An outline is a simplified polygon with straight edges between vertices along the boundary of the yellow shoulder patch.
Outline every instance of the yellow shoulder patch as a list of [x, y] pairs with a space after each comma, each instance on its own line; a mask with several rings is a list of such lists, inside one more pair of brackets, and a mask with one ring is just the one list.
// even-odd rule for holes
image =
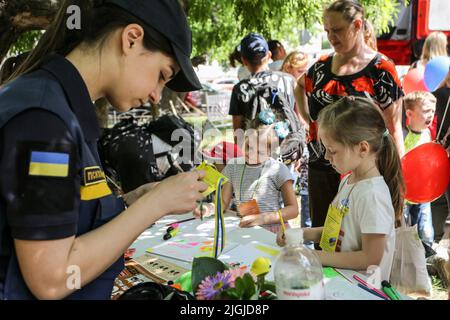
[[83, 176], [84, 180], [80, 189], [80, 194], [81, 200], [86, 200], [84, 201], [90, 200], [97, 199], [108, 195], [112, 193], [112, 192], [107, 183], [105, 175], [102, 169], [98, 165], [93, 167], [88, 167], [84, 168]]

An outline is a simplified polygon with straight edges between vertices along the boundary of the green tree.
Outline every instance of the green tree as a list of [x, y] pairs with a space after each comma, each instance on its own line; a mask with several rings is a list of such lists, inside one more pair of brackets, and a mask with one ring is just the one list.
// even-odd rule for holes
[[[222, 61], [226, 61], [227, 55], [232, 52], [242, 37], [250, 31], [259, 32], [268, 39], [282, 39], [294, 46], [298, 45], [299, 31], [304, 30], [316, 30], [313, 26], [321, 20], [324, 7], [333, 1], [331, 0], [189, 0], [184, 1], [187, 10], [190, 23], [193, 30], [193, 45], [195, 54], [207, 53], [210, 57]], [[396, 1], [388, 0], [360, 0], [361, 4], [365, 7], [368, 18], [379, 32], [387, 31], [389, 24], [392, 24], [397, 16], [400, 2], [406, 3], [407, 1], [400, 0]]]
[[[245, 34], [251, 31], [262, 33], [266, 38], [283, 39], [295, 47], [298, 43], [298, 32], [305, 29], [311, 30], [314, 25], [321, 20], [323, 8], [333, 0], [180, 0], [188, 16], [193, 33], [193, 43], [194, 55], [207, 53], [210, 58], [225, 62], [227, 57]], [[0, 61], [2, 61], [8, 51], [12, 54], [31, 49], [41, 33], [32, 30], [39, 30], [46, 27], [60, 4], [62, 0], [0, 0]], [[359, 0], [365, 6], [368, 17], [378, 31], [386, 31], [390, 22], [393, 22], [398, 10], [398, 4], [409, 0]]]

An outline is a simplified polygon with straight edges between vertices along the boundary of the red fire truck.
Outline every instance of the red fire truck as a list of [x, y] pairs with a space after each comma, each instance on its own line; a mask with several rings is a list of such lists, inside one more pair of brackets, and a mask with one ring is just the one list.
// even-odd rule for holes
[[378, 50], [383, 53], [394, 61], [396, 65], [409, 65], [420, 57], [423, 44], [426, 37], [433, 31], [443, 31], [450, 39], [450, 0], [410, 0], [408, 6], [404, 6], [404, 1], [400, 0], [395, 0], [399, 2], [400, 10], [397, 19], [390, 28], [389, 32], [379, 35], [378, 40]]

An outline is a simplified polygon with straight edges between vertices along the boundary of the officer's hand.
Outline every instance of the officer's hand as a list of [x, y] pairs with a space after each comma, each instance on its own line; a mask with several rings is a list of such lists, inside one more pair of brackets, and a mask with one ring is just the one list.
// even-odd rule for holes
[[129, 192], [123, 195], [123, 198], [126, 203], [126, 204], [130, 205], [132, 204], [139, 198], [143, 195], [151, 190], [159, 184], [161, 182], [151, 182], [153, 183], [148, 183], [141, 186], [132, 191]]
[[285, 246], [286, 242], [285, 241], [285, 236], [283, 232], [284, 231], [280, 231], [277, 233], [277, 237], [276, 241], [279, 246]]
[[154, 188], [154, 192], [157, 192], [158, 198], [162, 205], [163, 209], [166, 214], [184, 213], [192, 211], [196, 208], [197, 202], [203, 198], [202, 192], [206, 190], [208, 185], [201, 181], [206, 173], [201, 170], [196, 170], [191, 172], [177, 174], [177, 175], [168, 178], [161, 182]]

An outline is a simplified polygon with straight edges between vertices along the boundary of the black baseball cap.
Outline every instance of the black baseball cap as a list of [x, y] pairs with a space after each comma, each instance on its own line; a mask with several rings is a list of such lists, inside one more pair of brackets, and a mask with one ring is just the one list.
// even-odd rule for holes
[[173, 50], [176, 60], [180, 66], [180, 70], [174, 78], [165, 85], [174, 91], [183, 92], [198, 90], [202, 88], [201, 84], [193, 68], [190, 58], [192, 50], [192, 34], [187, 22], [186, 16], [177, 0], [104, 0], [104, 3], [108, 3], [113, 4], [123, 9], [141, 20], [167, 38]]

